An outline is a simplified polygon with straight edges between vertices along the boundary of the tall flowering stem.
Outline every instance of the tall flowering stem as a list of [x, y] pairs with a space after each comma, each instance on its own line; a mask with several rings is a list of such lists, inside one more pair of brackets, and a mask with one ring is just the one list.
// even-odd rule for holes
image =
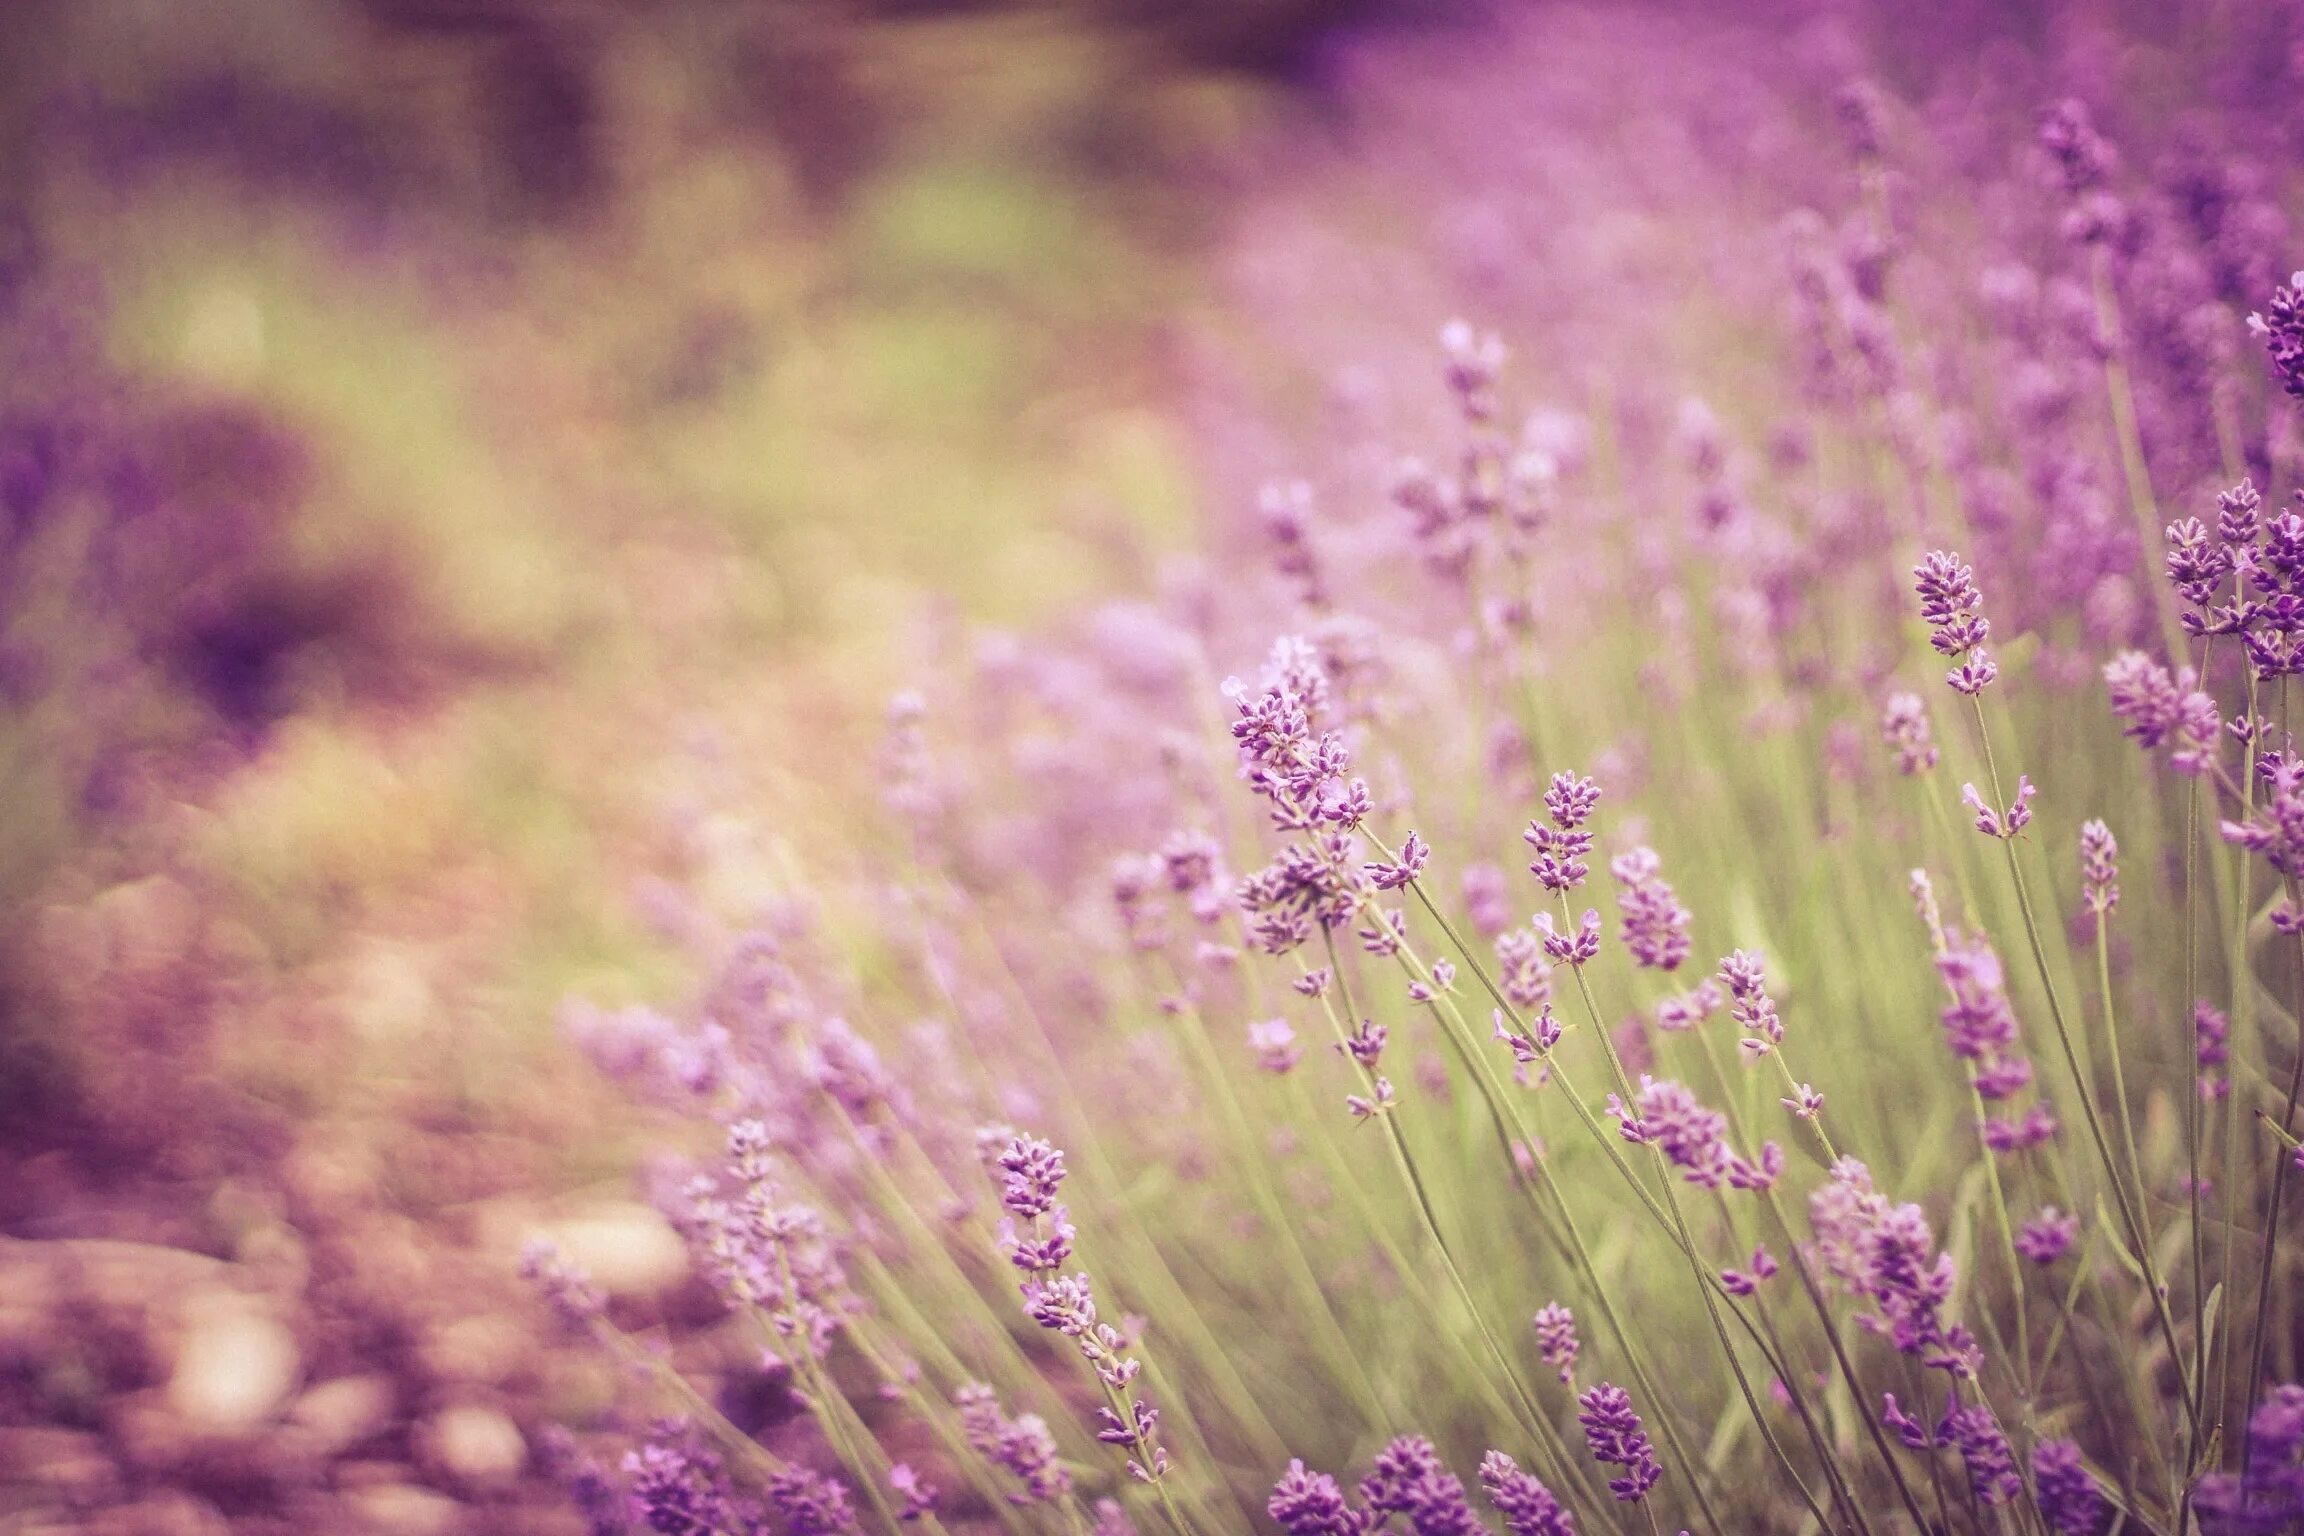
[[[2037, 913], [2017, 854], [2014, 830], [2005, 828], [1994, 836], [2001, 842], [2029, 947], [2044, 990], [2061, 1053], [2072, 1078], [2094, 1146], [2112, 1190], [2132, 1254], [2145, 1271], [2154, 1312], [2173, 1361], [2183, 1359], [2149, 1230], [2129, 1190], [2104, 1128], [2091, 1085], [2081, 1063], [2048, 962]], [[1956, 556], [1934, 551], [1915, 568], [1915, 584], [1921, 598], [1923, 615], [1937, 629], [1937, 649], [1946, 651], [1946, 624], [1937, 615], [1947, 611], [1983, 623], [1972, 578]], [[2007, 805], [1979, 687], [1969, 687], [1958, 669], [1948, 680], [1955, 690], [1967, 694], [1994, 806]], [[2200, 1414], [2198, 1377], [2178, 1366], [2179, 1387], [2187, 1422], [2197, 1444]], [[1947, 586], [1959, 601], [1947, 604]]]

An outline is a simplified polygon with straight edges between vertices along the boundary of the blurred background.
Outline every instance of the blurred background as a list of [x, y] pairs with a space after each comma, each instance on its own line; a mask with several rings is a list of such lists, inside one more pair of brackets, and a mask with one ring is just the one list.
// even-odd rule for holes
[[[523, 1435], [596, 1367], [541, 1358], [507, 1254], [542, 1202], [642, 1290], [680, 1268], [660, 1218], [616, 1198], [632, 1154], [603, 1095], [554, 1043], [553, 1006], [572, 986], [629, 996], [671, 963], [634, 884], [651, 868], [741, 886], [777, 855], [680, 808], [750, 796], [798, 843], [835, 824], [879, 735], [879, 704], [946, 623], [1033, 624], [1102, 584], [1131, 581], [1192, 535], [1194, 471], [1176, 426], [1179, 318], [1203, 302], [1202, 256], [1225, 225], [1248, 138], [1321, 106], [1320, 50], [1340, 26], [1456, 25], [1440, 8], [1298, 0], [1085, 0], [999, 5], [733, 0], [15, 0], [0, 19], [0, 1529], [455, 1529], [476, 1504], [495, 1530], [570, 1528]], [[308, 1494], [328, 1464], [344, 1501], [316, 1516]]]

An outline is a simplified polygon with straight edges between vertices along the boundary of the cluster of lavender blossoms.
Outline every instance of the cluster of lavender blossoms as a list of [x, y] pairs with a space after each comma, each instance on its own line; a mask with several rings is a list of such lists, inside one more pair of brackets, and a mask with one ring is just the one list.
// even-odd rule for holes
[[995, 1165], [1002, 1176], [1001, 1202], [1006, 1212], [999, 1239], [1011, 1263], [1028, 1277], [1020, 1285], [1025, 1312], [1034, 1322], [1071, 1340], [1105, 1389], [1106, 1404], [1096, 1409], [1097, 1439], [1123, 1452], [1130, 1476], [1151, 1483], [1168, 1474], [1172, 1462], [1158, 1435], [1159, 1411], [1142, 1397], [1128, 1394], [1143, 1366], [1130, 1352], [1134, 1342], [1118, 1328], [1099, 1319], [1091, 1283], [1083, 1271], [1064, 1272], [1077, 1235], [1056, 1195], [1066, 1173], [1062, 1152], [1044, 1140], [1016, 1134], [998, 1152]]

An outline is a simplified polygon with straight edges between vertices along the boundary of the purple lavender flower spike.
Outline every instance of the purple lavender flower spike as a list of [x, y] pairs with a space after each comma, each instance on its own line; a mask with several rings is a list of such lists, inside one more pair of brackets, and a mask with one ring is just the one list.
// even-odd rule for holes
[[1924, 704], [1918, 695], [1908, 692], [1898, 692], [1890, 695], [1884, 703], [1880, 723], [1882, 738], [1895, 753], [1898, 771], [1908, 777], [1934, 769], [1940, 760], [1940, 751], [1934, 741], [1931, 723]]
[[2292, 397], [2304, 402], [2304, 271], [2292, 275], [2288, 286], [2276, 288], [2264, 311], [2249, 315], [2248, 328], [2265, 345], [2276, 379]]
[[2099, 1536], [2110, 1512], [2099, 1488], [2083, 1467], [2079, 1446], [2068, 1440], [2042, 1440], [2034, 1446], [2031, 1462], [2039, 1509], [2044, 1520], [2056, 1536]]
[[1611, 861], [1611, 872], [1624, 888], [1618, 893], [1621, 937], [1637, 965], [1668, 971], [1676, 970], [1692, 951], [1688, 929], [1694, 915], [1678, 901], [1672, 886], [1659, 877], [1660, 862], [1652, 850], [1641, 846]]
[[1563, 1384], [1572, 1384], [1576, 1359], [1580, 1351], [1580, 1343], [1573, 1314], [1568, 1307], [1553, 1301], [1538, 1311], [1532, 1320], [1540, 1359], [1546, 1366], [1556, 1369]]
[[1510, 1536], [1575, 1536], [1575, 1527], [1570, 1514], [1539, 1480], [1522, 1470], [1511, 1456], [1501, 1451], [1491, 1449], [1482, 1460], [1479, 1477], [1492, 1505], [1501, 1513]]
[[1970, 567], [1948, 552], [1937, 551], [1929, 553], [1914, 570], [1915, 586], [1921, 601], [1922, 618], [1931, 626], [1931, 645], [1941, 654], [1958, 663], [1947, 676], [1948, 684], [1962, 694], [1977, 695], [1997, 677], [1997, 667], [1982, 647], [1991, 627], [1981, 612], [1981, 598]]
[[2060, 1213], [2054, 1206], [2046, 1206], [2035, 1216], [2023, 1223], [2015, 1238], [2016, 1251], [2032, 1263], [2042, 1266], [2052, 1265], [2069, 1250], [2078, 1235], [2078, 1216]]
[[1938, 1440], [1960, 1451], [1974, 1495], [1987, 1507], [2008, 1503], [2022, 1492], [2022, 1485], [2012, 1449], [1995, 1416], [1988, 1407], [1978, 1404], [1952, 1408], [1938, 1428]]
[[2092, 819], [2083, 824], [2080, 833], [2080, 853], [2083, 882], [2083, 909], [2100, 921], [2117, 906], [2119, 898], [2117, 858], [2118, 845], [2110, 829], [2102, 820]]
[[1335, 1479], [1328, 1474], [1309, 1471], [1300, 1459], [1295, 1459], [1274, 1487], [1266, 1508], [1271, 1517], [1290, 1536], [1359, 1536], [1372, 1524], [1367, 1514], [1351, 1505]]
[[1585, 1431], [1588, 1448], [1597, 1461], [1623, 1469], [1623, 1474], [1610, 1480], [1609, 1489], [1620, 1502], [1639, 1502], [1661, 1478], [1661, 1468], [1626, 1391], [1604, 1381], [1579, 1397], [1579, 1420]]

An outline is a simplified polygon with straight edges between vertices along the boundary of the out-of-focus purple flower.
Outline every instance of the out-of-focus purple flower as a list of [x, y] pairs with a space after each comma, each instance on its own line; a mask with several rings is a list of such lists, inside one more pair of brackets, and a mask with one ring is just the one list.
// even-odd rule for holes
[[835, 1480], [795, 1465], [786, 1467], [771, 1477], [767, 1490], [769, 1501], [783, 1521], [787, 1536], [860, 1536], [860, 1529], [845, 1488]]
[[955, 1392], [954, 1399], [964, 1435], [975, 1450], [1017, 1478], [1024, 1486], [1008, 1495], [1011, 1501], [1021, 1506], [1050, 1501], [1070, 1492], [1070, 1475], [1059, 1459], [1058, 1448], [1044, 1420], [1030, 1413], [1010, 1419], [1001, 1408], [994, 1389], [982, 1383], [966, 1383]]
[[1532, 1319], [1540, 1361], [1557, 1371], [1562, 1384], [1572, 1384], [1576, 1359], [1580, 1351], [1580, 1343], [1574, 1318], [1570, 1309], [1557, 1302], [1551, 1302], [1539, 1310]]
[[2069, 1440], [2041, 1440], [2034, 1445], [2031, 1462], [2040, 1513], [2055, 1536], [2100, 1536], [2109, 1511], [2099, 1488], [2084, 1468], [2078, 1446]]
[[2229, 1061], [2229, 1023], [2227, 1015], [2202, 999], [2195, 1004], [2194, 1025], [2196, 1041], [2196, 1061], [2199, 1071], [2197, 1082], [2198, 1092], [2203, 1099], [2218, 1100], [2230, 1093], [2230, 1081], [2222, 1070]]
[[2029, 802], [2037, 792], [2027, 775], [2019, 775], [2015, 799], [2005, 810], [1996, 809], [1985, 802], [1979, 789], [1972, 783], [1963, 785], [1963, 801], [1975, 814], [1975, 824], [1979, 832], [1989, 837], [2006, 840], [2016, 837], [2033, 818]]
[[2276, 378], [2291, 396], [2304, 402], [2304, 272], [2292, 274], [2289, 285], [2275, 289], [2264, 311], [2250, 314], [2249, 328], [2265, 346]]
[[2065, 98], [2044, 109], [2039, 120], [2036, 137], [2056, 168], [2066, 192], [2076, 197], [2103, 187], [2115, 160], [2110, 147], [2094, 129], [2087, 106], [2076, 98]]
[[2108, 825], [2100, 819], [2092, 819], [2082, 824], [2080, 832], [2080, 855], [2083, 880], [2083, 908], [2100, 920], [2117, 906], [2119, 896], [2117, 860], [2118, 845]]
[[2275, 1387], [2250, 1416], [2244, 1474], [2215, 1474], [2202, 1480], [2196, 1502], [2206, 1536], [2286, 1536], [2304, 1525], [2304, 1386], [2291, 1383]]
[[2053, 1264], [2069, 1250], [2078, 1235], [2079, 1221], [2076, 1215], [2060, 1213], [2053, 1205], [2046, 1207], [2022, 1224], [2013, 1242], [2018, 1253], [2035, 1264], [2045, 1266]]
[[[2292, 878], [2304, 874], [2304, 759], [2285, 753], [2267, 753], [2257, 760], [2257, 775], [2270, 792], [2255, 816], [2245, 822], [2221, 821], [2220, 830], [2223, 839], [2263, 858], [2275, 872]], [[2275, 924], [2280, 922], [2281, 914], [2275, 913]]]
[[1934, 769], [1940, 760], [1940, 752], [1933, 739], [1932, 727], [1924, 703], [1918, 695], [1907, 691], [1890, 694], [1883, 707], [1880, 723], [1882, 737], [1895, 754], [1898, 770], [1909, 777]]
[[1659, 878], [1660, 863], [1652, 849], [1639, 847], [1611, 861], [1610, 870], [1623, 887], [1618, 894], [1621, 939], [1639, 966], [1672, 971], [1685, 961], [1692, 947], [1688, 929], [1693, 914], [1680, 904], [1671, 885]]
[[1278, 1074], [1284, 1074], [1293, 1068], [1301, 1057], [1301, 1050], [1291, 1025], [1282, 1017], [1250, 1023], [1248, 1030], [1249, 1045], [1262, 1069]]
[[1723, 1288], [1733, 1295], [1740, 1297], [1749, 1297], [1756, 1294], [1762, 1285], [1780, 1272], [1780, 1265], [1763, 1245], [1755, 1248], [1748, 1267], [1723, 1269], [1719, 1274]]
[[1498, 1450], [1490, 1450], [1483, 1458], [1479, 1474], [1481, 1484], [1513, 1536], [1575, 1536], [1575, 1527], [1570, 1514], [1539, 1480], [1522, 1470], [1510, 1455]]
[[539, 1237], [530, 1239], [523, 1250], [519, 1265], [520, 1276], [535, 1285], [566, 1326], [577, 1331], [586, 1331], [605, 1311], [605, 1297], [582, 1270], [566, 1259], [549, 1239]]
[[1481, 862], [1468, 865], [1463, 869], [1460, 879], [1468, 919], [1475, 932], [1493, 941], [1512, 926], [1508, 886], [1504, 870], [1493, 863]]
[[906, 1462], [896, 1462], [889, 1468], [888, 1477], [891, 1488], [899, 1498], [898, 1518], [905, 1522], [914, 1521], [934, 1511], [939, 1491]]
[[1688, 991], [1670, 996], [1657, 1003], [1654, 1016], [1657, 1028], [1665, 1032], [1685, 1032], [1694, 1029], [1728, 1003], [1728, 994], [1716, 979], [1708, 977]]
[[1809, 1200], [1816, 1255], [1848, 1291], [1873, 1303], [1876, 1312], [1858, 1317], [1860, 1325], [1887, 1338], [1895, 1348], [1959, 1379], [1973, 1378], [1979, 1364], [1977, 1346], [1967, 1329], [1943, 1315], [1957, 1284], [1957, 1265], [1950, 1253], [1936, 1251], [1931, 1228], [1918, 1205], [1893, 1203], [1878, 1192], [1864, 1163], [1842, 1156]]
[[2107, 663], [2103, 670], [2115, 716], [2123, 720], [2123, 733], [2148, 751], [2167, 743], [2173, 746], [2170, 763], [2180, 774], [2199, 775], [2212, 761], [2221, 724], [2214, 699], [2197, 687], [2197, 675], [2188, 667], [2175, 674], [2138, 651], [2126, 651]]
[[1527, 928], [1514, 928], [1499, 935], [1496, 944], [1501, 986], [1510, 1002], [1517, 1008], [1527, 1010], [1538, 1008], [1550, 1000], [1551, 992], [1551, 972], [1541, 937]]
[[661, 1426], [662, 1437], [627, 1453], [623, 1465], [632, 1511], [642, 1528], [657, 1532], [706, 1532], [750, 1529], [759, 1513], [735, 1495], [720, 1457], [695, 1443], [685, 1424], [671, 1423]]
[[1591, 1454], [1600, 1462], [1622, 1468], [1624, 1474], [1609, 1481], [1609, 1489], [1620, 1502], [1636, 1502], [1644, 1498], [1661, 1477], [1661, 1469], [1627, 1392], [1605, 1381], [1579, 1396], [1579, 1416]]

